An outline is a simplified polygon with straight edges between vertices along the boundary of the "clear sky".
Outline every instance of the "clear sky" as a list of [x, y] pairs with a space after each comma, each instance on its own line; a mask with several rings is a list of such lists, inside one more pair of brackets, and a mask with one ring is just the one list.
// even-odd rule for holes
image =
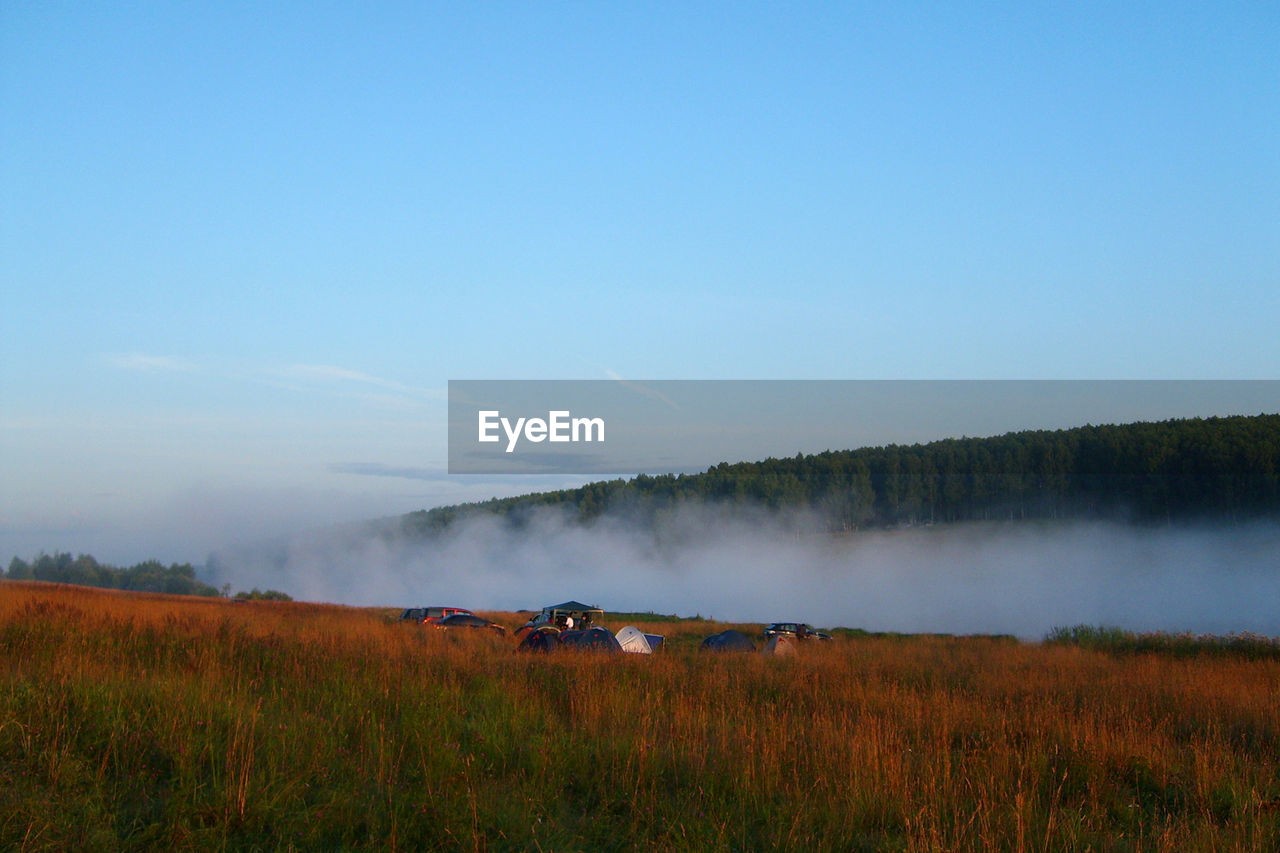
[[1274, 2], [1156, 3], [52, 3], [11, 0], [0, 5], [0, 560], [44, 550], [92, 551], [102, 560], [202, 560], [209, 548], [302, 525], [351, 520], [547, 485], [448, 479], [445, 465], [445, 389], [448, 378], [1277, 378], [1280, 345], [1280, 6]]

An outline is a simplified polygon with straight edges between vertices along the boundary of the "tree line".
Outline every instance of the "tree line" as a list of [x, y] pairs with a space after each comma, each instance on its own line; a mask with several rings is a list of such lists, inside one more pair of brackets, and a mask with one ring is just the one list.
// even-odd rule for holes
[[606, 513], [625, 513], [651, 524], [683, 504], [702, 502], [776, 510], [800, 509], [831, 533], [905, 525], [980, 520], [1106, 518], [1146, 523], [1203, 519], [1246, 520], [1280, 510], [1280, 414], [1201, 418], [1017, 432], [995, 437], [948, 439], [925, 444], [885, 446], [716, 465], [701, 473], [650, 475], [590, 483], [578, 488], [436, 508], [403, 516], [402, 527], [421, 536], [443, 531], [460, 518], [493, 513], [516, 525], [539, 507], [554, 507], [585, 523]]
[[253, 600], [292, 600], [287, 594], [275, 590], [238, 592], [232, 597], [229, 584], [220, 589], [197, 580], [195, 568], [190, 563], [165, 565], [150, 559], [126, 568], [101, 563], [89, 554], [73, 555], [64, 551], [51, 554], [41, 553], [30, 561], [14, 556], [3, 576], [6, 580], [33, 580], [123, 590], [212, 597], [219, 596]]

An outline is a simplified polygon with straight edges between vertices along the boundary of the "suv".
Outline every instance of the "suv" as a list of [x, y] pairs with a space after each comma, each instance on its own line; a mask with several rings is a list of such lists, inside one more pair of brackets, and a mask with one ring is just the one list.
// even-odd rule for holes
[[400, 617], [400, 621], [413, 621], [423, 623], [433, 623], [456, 614], [473, 615], [471, 611], [463, 608], [449, 607], [415, 607], [406, 609]]
[[544, 607], [541, 612], [532, 616], [526, 624], [517, 629], [517, 636], [521, 636], [530, 631], [546, 627], [551, 627], [560, 630], [574, 629], [581, 630], [591, 627], [603, 618], [605, 612], [599, 608], [589, 606], [576, 601], [571, 601], [560, 604]]
[[781, 622], [769, 625], [763, 632], [765, 638], [781, 635], [787, 635], [802, 639], [813, 639], [828, 640], [832, 639], [830, 634], [816, 630], [806, 623], [795, 623]]

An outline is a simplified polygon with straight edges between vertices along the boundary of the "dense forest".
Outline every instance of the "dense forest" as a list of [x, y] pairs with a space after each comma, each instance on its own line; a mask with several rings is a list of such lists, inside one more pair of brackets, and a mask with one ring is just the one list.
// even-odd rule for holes
[[41, 553], [30, 562], [14, 556], [4, 577], [11, 580], [35, 580], [115, 589], [192, 595], [219, 596], [221, 591], [196, 579], [194, 567], [189, 564], [174, 564], [167, 567], [157, 561], [149, 560], [124, 569], [101, 563], [91, 555], [83, 554], [77, 556], [64, 552], [49, 554]]
[[556, 507], [585, 523], [605, 513], [622, 514], [650, 524], [684, 503], [702, 502], [783, 510], [801, 509], [822, 528], [834, 532], [917, 524], [980, 520], [1101, 518], [1150, 523], [1203, 519], [1244, 520], [1280, 511], [1280, 414], [1189, 419], [1010, 433], [997, 437], [952, 439], [908, 446], [894, 445], [718, 465], [698, 474], [648, 476], [591, 483], [578, 488], [444, 507], [409, 514], [401, 519], [402, 528], [418, 536], [442, 532], [459, 518], [492, 513], [518, 525], [537, 507]]
[[[1, 577], [10, 580], [33, 580], [114, 589], [200, 596], [230, 595], [230, 586], [221, 590], [197, 580], [195, 568], [189, 564], [173, 564], [167, 567], [157, 561], [150, 560], [125, 568], [100, 563], [92, 555], [82, 554], [77, 556], [64, 552], [42, 553], [29, 562], [15, 556]], [[239, 592], [233, 597], [241, 599], [291, 600], [287, 594], [273, 590], [261, 591], [255, 588], [250, 592]]]

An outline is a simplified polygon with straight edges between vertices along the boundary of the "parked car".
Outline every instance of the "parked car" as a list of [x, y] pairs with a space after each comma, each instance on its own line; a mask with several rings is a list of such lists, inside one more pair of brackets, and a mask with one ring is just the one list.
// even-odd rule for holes
[[530, 631], [545, 627], [551, 627], [562, 630], [580, 630], [591, 627], [603, 617], [604, 611], [597, 607], [593, 607], [576, 601], [569, 601], [563, 603], [544, 607], [541, 612], [532, 616], [528, 622], [517, 630], [517, 635], [521, 636]]
[[769, 625], [763, 632], [766, 639], [779, 635], [789, 635], [801, 639], [808, 639], [831, 640], [832, 638], [830, 634], [816, 630], [806, 623], [780, 622]]
[[446, 630], [458, 628], [479, 628], [488, 629], [501, 634], [507, 634], [507, 629], [501, 625], [468, 612], [451, 615], [433, 622], [434, 626], [439, 629]]
[[407, 609], [401, 614], [400, 621], [413, 621], [421, 623], [429, 623], [436, 622], [454, 615], [473, 615], [471, 610], [454, 607], [412, 607]]

